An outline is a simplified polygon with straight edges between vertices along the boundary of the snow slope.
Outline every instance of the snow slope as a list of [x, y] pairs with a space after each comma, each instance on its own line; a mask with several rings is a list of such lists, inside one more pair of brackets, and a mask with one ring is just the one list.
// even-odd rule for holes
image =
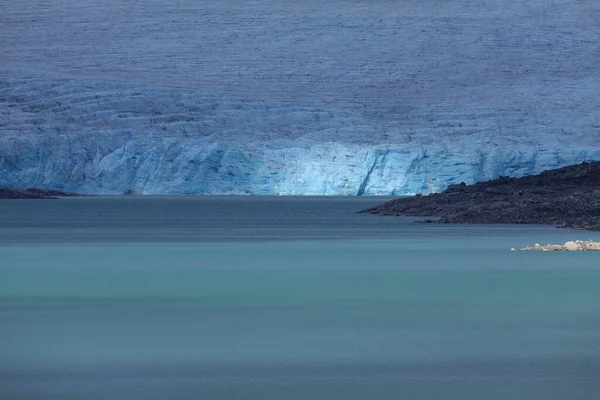
[[122, 193], [128, 189], [139, 193], [376, 194], [407, 194], [441, 190], [450, 183], [471, 182], [505, 175], [518, 176], [586, 160], [600, 160], [600, 6], [594, 1], [569, 0], [516, 2], [506, 0], [408, 1], [376, 0], [368, 2], [355, 0], [259, 1], [239, 0], [209, 1], [108, 0], [100, 2], [26, 0], [0, 3], [0, 186], [60, 188], [88, 193]]

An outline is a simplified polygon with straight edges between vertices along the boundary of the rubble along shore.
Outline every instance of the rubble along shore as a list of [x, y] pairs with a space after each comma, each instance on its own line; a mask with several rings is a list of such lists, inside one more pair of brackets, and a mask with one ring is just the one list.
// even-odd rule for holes
[[584, 241], [576, 240], [578, 241], [569, 241], [561, 245], [553, 245], [549, 244], [544, 246], [539, 244], [536, 244], [532, 246], [526, 246], [520, 250], [527, 251], [600, 251], [600, 242], [595, 242], [590, 240]]
[[429, 219], [422, 222], [441, 223], [499, 224], [543, 224], [556, 226], [600, 231], [600, 162], [590, 162], [546, 171], [539, 174], [517, 178], [502, 177], [498, 179], [467, 185], [463, 183], [449, 186], [444, 192], [396, 199], [360, 212], [381, 215], [438, 217], [436, 220]]

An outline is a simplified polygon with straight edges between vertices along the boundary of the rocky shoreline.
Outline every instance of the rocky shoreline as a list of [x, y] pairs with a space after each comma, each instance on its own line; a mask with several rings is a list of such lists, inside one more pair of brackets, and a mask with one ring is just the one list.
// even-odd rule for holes
[[536, 244], [532, 246], [527, 246], [520, 250], [529, 251], [600, 251], [600, 242], [595, 242], [590, 240], [584, 241], [577, 240], [575, 241], [569, 241], [561, 245], [555, 245], [549, 244], [544, 246], [539, 244]]
[[60, 197], [64, 197], [83, 196], [83, 195], [75, 193], [58, 190], [47, 190], [36, 188], [18, 189], [4, 188], [0, 188], [0, 199], [54, 199]]
[[545, 171], [537, 175], [515, 178], [502, 177], [497, 179], [470, 185], [461, 184], [449, 186], [444, 192], [427, 195], [396, 199], [360, 212], [380, 215], [437, 217], [439, 219], [429, 219], [422, 222], [441, 223], [501, 224], [543, 224], [556, 226], [600, 231], [600, 162], [591, 162]]

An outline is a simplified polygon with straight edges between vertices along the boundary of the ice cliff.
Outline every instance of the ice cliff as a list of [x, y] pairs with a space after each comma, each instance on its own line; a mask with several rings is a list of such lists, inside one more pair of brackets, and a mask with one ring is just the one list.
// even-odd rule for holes
[[440, 110], [408, 113], [403, 121], [375, 122], [357, 113], [336, 108], [300, 107], [285, 103], [268, 103], [201, 93], [189, 90], [111, 84], [73, 79], [28, 79], [20, 81], [1, 80], [0, 86], [0, 187], [30, 187], [55, 188], [78, 192], [121, 194], [128, 190], [145, 194], [219, 194], [232, 193], [265, 194], [363, 195], [420, 193], [441, 189], [452, 183], [470, 183], [503, 175], [518, 176], [586, 160], [600, 160], [600, 147], [584, 139], [594, 136], [594, 121], [581, 117], [534, 117], [525, 113], [480, 111], [462, 113]]
[[0, 21], [0, 187], [44, 187], [87, 193], [200, 194], [255, 194], [358, 195], [427, 193], [445, 188], [448, 184], [523, 175], [587, 160], [600, 160], [600, 75], [598, 71], [598, 9], [593, 2], [535, 0], [525, 3], [502, 0], [497, 2], [459, 1], [405, 2], [344, 0], [292, 2], [200, 1], [63, 1], [50, 8], [41, 0], [5, 3]]

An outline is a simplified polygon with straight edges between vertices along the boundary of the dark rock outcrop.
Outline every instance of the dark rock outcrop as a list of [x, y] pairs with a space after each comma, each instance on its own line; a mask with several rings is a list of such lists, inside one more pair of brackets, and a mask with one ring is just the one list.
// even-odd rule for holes
[[79, 194], [57, 190], [46, 190], [35, 188], [22, 189], [18, 189], [0, 188], [0, 199], [51, 199], [61, 197], [82, 196]]
[[440, 217], [435, 220], [427, 220], [423, 222], [450, 223], [477, 223], [546, 224], [579, 229], [600, 230], [600, 162], [592, 162], [545, 171], [537, 175], [515, 178], [505, 177], [468, 186], [463, 183], [449, 186], [445, 192], [433, 194], [396, 199], [361, 212], [382, 215]]

